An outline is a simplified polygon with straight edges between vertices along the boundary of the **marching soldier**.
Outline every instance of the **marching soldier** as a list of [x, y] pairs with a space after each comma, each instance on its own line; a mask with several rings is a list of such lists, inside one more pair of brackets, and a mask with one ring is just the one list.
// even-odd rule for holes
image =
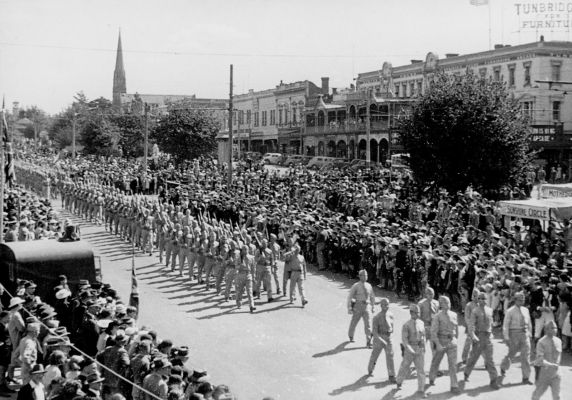
[[306, 263], [303, 255], [300, 254], [300, 247], [297, 243], [293, 247], [291, 255], [287, 256], [289, 259], [290, 268], [291, 272], [290, 283], [290, 304], [292, 304], [294, 300], [294, 294], [297, 285], [301, 299], [302, 307], [304, 307], [308, 302], [306, 298], [304, 287], [304, 282], [307, 278]]
[[552, 392], [552, 400], [560, 400], [560, 395], [561, 375], [559, 370], [562, 352], [562, 341], [556, 336], [557, 330], [557, 324], [553, 321], [548, 321], [544, 327], [544, 331], [545, 335], [538, 341], [536, 348], [536, 354], [535, 365], [541, 368], [538, 380], [536, 382], [536, 387], [532, 395], [532, 400], [539, 400], [546, 390], [550, 387]]
[[[425, 329], [425, 335], [426, 339], [430, 341], [432, 340], [431, 329], [433, 317], [439, 312], [439, 302], [434, 299], [434, 291], [432, 288], [428, 287], [425, 292], [425, 298], [418, 303], [420, 310], [420, 320], [424, 323]], [[434, 346], [435, 345], [431, 344], [432, 355], [434, 356], [435, 350]]]
[[455, 394], [460, 394], [457, 379], [457, 348], [458, 328], [457, 313], [450, 311], [451, 305], [449, 298], [442, 295], [439, 299], [439, 304], [441, 311], [433, 317], [431, 327], [431, 339], [435, 346], [435, 352], [433, 356], [429, 375], [430, 385], [433, 385], [438, 373], [441, 361], [445, 353], [447, 354], [449, 372], [451, 383], [451, 392]]
[[462, 364], [466, 365], [468, 357], [472, 347], [472, 339], [469, 333], [469, 324], [473, 310], [478, 307], [478, 303], [477, 298], [478, 298], [479, 290], [474, 288], [471, 295], [471, 301], [468, 302], [465, 307], [464, 317], [466, 326], [466, 336], [465, 343], [463, 349], [461, 358]]
[[274, 233], [270, 233], [270, 240], [269, 247], [273, 253], [272, 274], [276, 287], [276, 295], [280, 295], [281, 292], [280, 287], [278, 275], [278, 267], [277, 262], [280, 258], [281, 249], [279, 244], [277, 242], [277, 237]]
[[268, 298], [268, 302], [274, 301], [272, 296], [271, 275], [272, 264], [275, 264], [274, 255], [273, 251], [268, 247], [268, 243], [266, 239], [262, 239], [259, 249], [256, 250], [256, 255], [255, 255], [257, 272], [260, 271], [260, 275], [257, 276], [255, 291], [257, 294], [257, 298], [260, 298], [260, 295], [261, 283], [266, 291]]
[[360, 281], [354, 284], [350, 290], [347, 301], [348, 313], [352, 315], [348, 332], [348, 335], [350, 342], [354, 342], [354, 335], [357, 324], [361, 318], [364, 322], [364, 329], [366, 337], [366, 344], [368, 348], [371, 348], [371, 328], [372, 312], [375, 302], [375, 297], [372, 286], [367, 281], [368, 275], [366, 270], [361, 270], [358, 272]]
[[530, 337], [532, 332], [532, 326], [529, 311], [524, 305], [525, 299], [524, 293], [520, 292], [515, 294], [515, 305], [509, 308], [505, 316], [503, 324], [503, 336], [508, 348], [508, 353], [501, 363], [501, 383], [504, 378], [507, 370], [510, 368], [511, 360], [517, 353], [520, 353], [520, 358], [523, 378], [522, 383], [532, 385], [532, 383], [529, 379], [531, 371], [529, 358], [531, 349]]
[[253, 292], [253, 277], [255, 272], [254, 257], [248, 253], [249, 250], [247, 245], [243, 245], [240, 249], [240, 253], [237, 270], [236, 281], [236, 304], [239, 309], [241, 308], [242, 297], [245, 287], [251, 313], [257, 309], [254, 307]]
[[394, 329], [394, 319], [393, 315], [389, 309], [389, 300], [386, 298], [382, 298], [380, 302], [381, 311], [374, 316], [372, 322], [373, 344], [373, 348], [368, 365], [368, 375], [372, 375], [379, 356], [384, 349], [385, 349], [387, 369], [390, 383], [396, 383], [393, 353], [393, 348], [391, 336]]
[[493, 356], [493, 345], [491, 340], [493, 319], [492, 309], [486, 305], [486, 294], [479, 292], [477, 299], [479, 304], [473, 311], [469, 323], [469, 333], [472, 339], [472, 349], [464, 371], [464, 380], [468, 383], [470, 374], [479, 357], [482, 355], [485, 362], [485, 367], [489, 373], [490, 381], [490, 386], [494, 389], [500, 389], [497, 370], [494, 365]]
[[419, 315], [420, 311], [419, 306], [415, 304], [411, 304], [409, 309], [411, 317], [402, 327], [402, 335], [403, 359], [396, 380], [398, 390], [401, 389], [402, 384], [409, 372], [409, 368], [412, 362], [414, 363], [417, 375], [418, 383], [418, 393], [421, 397], [426, 398], [425, 387], [425, 374], [424, 370], [425, 358], [425, 328], [423, 322], [419, 320]]

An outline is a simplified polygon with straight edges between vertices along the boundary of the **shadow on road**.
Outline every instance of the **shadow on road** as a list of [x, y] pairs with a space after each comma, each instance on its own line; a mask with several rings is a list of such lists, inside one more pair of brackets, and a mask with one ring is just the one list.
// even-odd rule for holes
[[341, 343], [333, 349], [323, 352], [314, 354], [312, 357], [314, 358], [318, 358], [335, 355], [345, 351], [350, 351], [363, 349], [363, 347], [357, 347], [347, 348], [346, 346], [351, 342], [347, 341], [346, 341]]
[[335, 396], [340, 395], [346, 392], [354, 392], [368, 386], [373, 386], [377, 389], [382, 388], [390, 384], [389, 381], [378, 383], [368, 381], [372, 378], [366, 374], [361, 377], [356, 381], [350, 384], [341, 387], [336, 389], [329, 393], [330, 396]]

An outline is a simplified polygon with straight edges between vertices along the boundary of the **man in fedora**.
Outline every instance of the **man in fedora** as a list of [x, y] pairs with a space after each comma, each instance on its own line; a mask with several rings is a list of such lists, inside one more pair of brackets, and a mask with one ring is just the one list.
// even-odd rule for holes
[[[121, 380], [117, 375], [124, 376], [130, 364], [128, 353], [125, 347], [128, 341], [128, 337], [124, 334], [118, 333], [114, 340], [114, 345], [108, 347], [102, 352], [97, 355], [96, 360], [108, 368], [103, 370], [103, 375], [105, 379], [102, 392], [106, 399], [116, 393], [120, 393], [120, 386]], [[114, 374], [108, 370], [110, 370], [116, 373]]]
[[23, 384], [27, 384], [31, 378], [31, 372], [33, 367], [38, 361], [38, 355], [41, 354], [41, 348], [38, 341], [38, 336], [40, 332], [40, 324], [36, 322], [32, 323], [29, 323], [27, 327], [27, 335], [22, 338], [18, 347], [18, 352], [21, 369], [21, 377]]
[[44, 366], [40, 364], [36, 364], [31, 367], [30, 373], [30, 378], [28, 382], [23, 386], [21, 388], [18, 393], [17, 400], [45, 400], [45, 388], [42, 382], [43, 377], [45, 373]]
[[98, 400], [102, 400], [102, 393], [101, 395], [102, 388], [102, 384], [105, 380], [99, 373], [98, 371], [87, 376], [86, 381], [88, 389], [86, 391], [86, 396]]
[[25, 335], [26, 329], [25, 323], [21, 314], [20, 311], [24, 302], [23, 298], [17, 297], [13, 297], [10, 301], [8, 309], [10, 316], [8, 327], [8, 331], [12, 345], [12, 352], [10, 365], [7, 372], [7, 379], [13, 382], [14, 374], [14, 370], [18, 363], [17, 356], [17, 349], [21, 339]]

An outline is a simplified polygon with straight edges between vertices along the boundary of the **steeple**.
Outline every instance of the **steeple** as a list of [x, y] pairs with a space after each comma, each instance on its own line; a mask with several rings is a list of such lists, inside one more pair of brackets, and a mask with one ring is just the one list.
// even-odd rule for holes
[[119, 31], [118, 43], [117, 48], [116, 61], [114, 73], [113, 86], [113, 99], [112, 103], [114, 106], [119, 108], [121, 105], [121, 94], [126, 94], [126, 80], [124, 67], [123, 62], [122, 46], [121, 37], [121, 32]]

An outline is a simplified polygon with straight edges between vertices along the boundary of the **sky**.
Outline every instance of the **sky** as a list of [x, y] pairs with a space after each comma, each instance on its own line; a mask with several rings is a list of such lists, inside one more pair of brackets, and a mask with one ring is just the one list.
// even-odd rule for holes
[[[446, 53], [464, 54], [488, 50], [490, 45], [500, 43], [513, 45], [535, 42], [542, 33], [546, 40], [571, 40], [569, 29], [552, 30], [524, 27], [523, 21], [532, 18], [563, 18], [553, 13], [525, 14], [523, 4], [540, 3], [532, 0], [489, 0], [489, 5], [475, 7], [467, 0], [130, 0], [0, 0], [0, 93], [6, 98], [7, 109], [17, 100], [22, 108], [35, 105], [51, 114], [65, 110], [73, 101], [73, 95], [82, 90], [90, 100], [102, 96], [111, 100], [118, 33], [121, 29], [128, 93], [195, 95], [202, 98], [229, 98], [229, 65], [234, 65], [234, 94], [273, 88], [282, 81], [286, 83], [309, 79], [319, 86], [321, 77], [330, 77], [330, 87], [348, 88], [358, 73], [380, 69], [385, 60], [396, 66], [407, 64], [413, 59], [423, 59], [431, 51], [444, 58]], [[563, 3], [572, 10], [572, 0], [545, 3]]]

